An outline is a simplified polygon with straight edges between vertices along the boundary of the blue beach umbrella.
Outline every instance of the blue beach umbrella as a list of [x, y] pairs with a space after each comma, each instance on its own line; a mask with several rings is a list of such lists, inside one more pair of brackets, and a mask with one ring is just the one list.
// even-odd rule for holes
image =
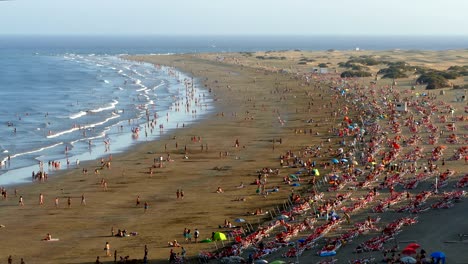
[[240, 218], [236, 218], [234, 221], [234, 222], [241, 223], [245, 222], [245, 219]]
[[346, 162], [347, 164], [348, 160], [343, 158], [342, 160], [341, 158], [341, 162]]
[[332, 163], [337, 164], [339, 163], [338, 159], [335, 158], [331, 160]]
[[442, 264], [445, 264], [446, 257], [444, 253], [442, 252], [433, 252], [430, 256], [434, 258], [435, 262], [435, 263], [439, 263], [440, 260]]
[[301, 185], [298, 183], [294, 183], [290, 186], [297, 187]]
[[442, 252], [433, 252], [432, 254], [431, 252], [431, 257], [438, 258], [446, 257], [444, 256], [446, 255]]

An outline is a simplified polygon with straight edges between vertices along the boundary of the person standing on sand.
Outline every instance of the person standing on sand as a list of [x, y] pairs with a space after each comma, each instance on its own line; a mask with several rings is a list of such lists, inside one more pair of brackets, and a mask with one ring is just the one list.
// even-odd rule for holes
[[145, 214], [149, 206], [148, 202], [145, 201], [144, 206], [144, 212]]
[[197, 243], [198, 241], [198, 237], [199, 239], [200, 234], [199, 230], [196, 228], [194, 232], [194, 242]]
[[181, 257], [184, 262], [186, 258], [186, 251], [184, 247], [181, 247], [181, 251], [182, 249], [181, 253]]
[[141, 202], [140, 200], [140, 196], [138, 195], [136, 199], [136, 206], [139, 206]]
[[19, 204], [20, 206], [24, 206], [24, 203], [23, 198], [21, 195], [19, 199]]
[[110, 249], [110, 247], [109, 242], [106, 242], [104, 250], [106, 251], [106, 256], [111, 256]]
[[86, 202], [84, 194], [84, 192], [81, 197], [81, 205], [86, 206]]
[[40, 193], [39, 198], [39, 205], [43, 205], [44, 203], [44, 197], [42, 193]]
[[54, 202], [55, 204], [55, 208], [58, 208], [59, 204], [59, 199], [60, 198], [56, 197]]
[[181, 199], [184, 199], [184, 192], [181, 188], [180, 190], [180, 195]]
[[68, 208], [71, 208], [71, 197], [69, 196], [67, 200]]
[[180, 197], [180, 191], [181, 190], [177, 189], [176, 194], [177, 199], [181, 198]]

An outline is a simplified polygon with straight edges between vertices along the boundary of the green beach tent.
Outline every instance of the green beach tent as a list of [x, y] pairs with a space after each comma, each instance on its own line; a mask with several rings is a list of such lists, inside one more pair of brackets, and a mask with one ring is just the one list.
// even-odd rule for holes
[[272, 264], [286, 264], [286, 262], [281, 260], [276, 260], [272, 262], [269, 263]]

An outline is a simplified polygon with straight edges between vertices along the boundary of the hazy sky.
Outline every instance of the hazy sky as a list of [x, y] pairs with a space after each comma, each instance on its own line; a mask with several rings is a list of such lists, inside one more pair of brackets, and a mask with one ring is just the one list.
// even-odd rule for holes
[[365, 35], [468, 35], [468, 0], [321, 0], [163, 0], [11, 0], [0, 2], [0, 34], [112, 34], [116, 35], [129, 34], [211, 35], [222, 34], [268, 34], [321, 35], [325, 34], [354, 35], [358, 34]]

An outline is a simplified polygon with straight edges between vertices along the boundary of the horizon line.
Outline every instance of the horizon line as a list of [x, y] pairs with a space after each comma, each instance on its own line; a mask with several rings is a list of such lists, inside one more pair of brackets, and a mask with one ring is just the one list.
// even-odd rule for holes
[[392, 34], [341, 34], [343, 33], [335, 34], [328, 33], [318, 34], [254, 34], [250, 33], [234, 34], [195, 34], [191, 33], [185, 34], [174, 34], [152, 33], [126, 33], [118, 34], [110, 33], [108, 34], [94, 33], [26, 33], [0, 33], [0, 37], [11, 36], [19, 37], [20, 36], [54, 37], [58, 36], [77, 37], [459, 37], [468, 38], [468, 34]]

